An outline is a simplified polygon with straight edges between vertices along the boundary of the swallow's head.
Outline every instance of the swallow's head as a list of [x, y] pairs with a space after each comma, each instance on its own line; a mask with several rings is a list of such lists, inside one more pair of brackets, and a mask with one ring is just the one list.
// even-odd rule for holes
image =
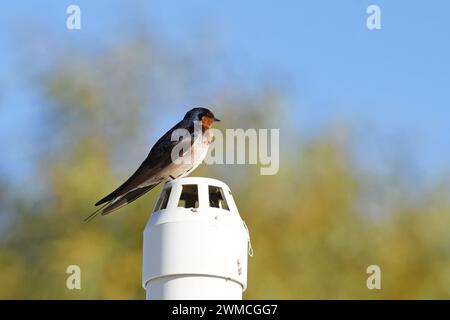
[[197, 121], [201, 121], [202, 125], [208, 128], [210, 128], [214, 122], [215, 121], [219, 121], [209, 109], [201, 107], [197, 107], [192, 109], [185, 114], [184, 120]]

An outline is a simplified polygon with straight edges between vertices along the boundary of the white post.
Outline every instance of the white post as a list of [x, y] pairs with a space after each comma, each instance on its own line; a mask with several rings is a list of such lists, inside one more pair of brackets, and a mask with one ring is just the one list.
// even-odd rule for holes
[[229, 188], [225, 183], [214, 179], [189, 177], [174, 180], [166, 183], [162, 191], [144, 231], [143, 256], [143, 286], [146, 291], [146, 298], [154, 300], [163, 299], [177, 300], [182, 299], [241, 299], [247, 285], [247, 256], [251, 249], [248, 231], [239, 214]]

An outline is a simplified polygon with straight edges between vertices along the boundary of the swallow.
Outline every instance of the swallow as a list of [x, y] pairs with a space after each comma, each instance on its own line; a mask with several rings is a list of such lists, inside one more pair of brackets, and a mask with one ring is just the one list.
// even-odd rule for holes
[[[83, 221], [89, 221], [99, 214], [105, 215], [117, 210], [134, 201], [151, 190], [159, 184], [159, 183], [183, 177], [189, 174], [202, 162], [206, 155], [213, 136], [211, 128], [214, 122], [220, 121], [214, 115], [208, 108], [196, 107], [187, 112], [183, 119], [162, 136], [154, 145], [151, 149], [147, 157], [133, 174], [121, 185], [115, 190], [97, 202], [95, 206], [103, 205]], [[179, 137], [182, 132], [186, 133]]]

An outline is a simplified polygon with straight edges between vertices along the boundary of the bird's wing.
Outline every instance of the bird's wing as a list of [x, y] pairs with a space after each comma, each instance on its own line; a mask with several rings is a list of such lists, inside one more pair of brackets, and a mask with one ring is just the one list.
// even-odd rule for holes
[[130, 192], [141, 187], [146, 187], [144, 183], [152, 179], [158, 178], [158, 173], [165, 169], [169, 165], [172, 163], [171, 154], [174, 147], [178, 144], [184, 141], [172, 141], [171, 137], [173, 132], [178, 129], [185, 129], [189, 131], [190, 136], [184, 138], [190, 138], [192, 144], [194, 140], [194, 124], [190, 121], [182, 120], [157, 141], [150, 151], [147, 157], [132, 176], [128, 179], [120, 186], [110, 194], [103, 198], [95, 204], [97, 206], [112, 201], [117, 198], [126, 195]]

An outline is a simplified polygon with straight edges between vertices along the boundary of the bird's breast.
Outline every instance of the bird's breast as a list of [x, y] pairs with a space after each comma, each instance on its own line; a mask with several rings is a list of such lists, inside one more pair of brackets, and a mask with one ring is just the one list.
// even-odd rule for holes
[[213, 137], [213, 131], [210, 129], [208, 129], [205, 133], [207, 137], [206, 138], [207, 144], [209, 147], [209, 144], [211, 144]]

